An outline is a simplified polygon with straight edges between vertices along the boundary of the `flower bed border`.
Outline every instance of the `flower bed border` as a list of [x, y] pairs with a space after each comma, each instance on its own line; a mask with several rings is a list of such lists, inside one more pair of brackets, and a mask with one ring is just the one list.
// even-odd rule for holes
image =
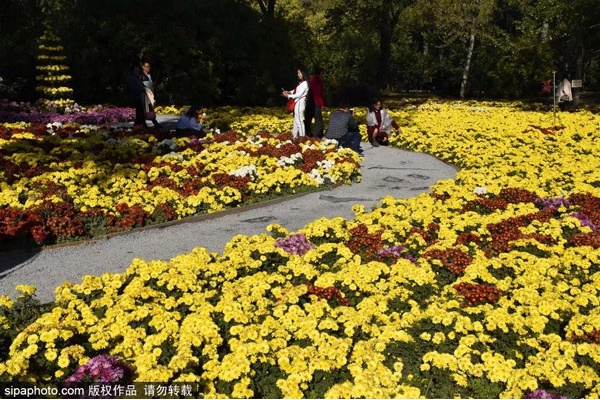
[[304, 192], [288, 195], [249, 204], [243, 204], [233, 208], [206, 213], [193, 215], [175, 220], [152, 224], [125, 230], [110, 233], [97, 237], [48, 245], [40, 245], [39, 248], [43, 250], [62, 248], [81, 245], [88, 245], [96, 242], [130, 234], [157, 229], [162, 229], [186, 223], [191, 223], [200, 222], [234, 214], [278, 204], [285, 201], [291, 200], [311, 194], [325, 191], [329, 191], [345, 184], [338, 182], [326, 187], [311, 189]]

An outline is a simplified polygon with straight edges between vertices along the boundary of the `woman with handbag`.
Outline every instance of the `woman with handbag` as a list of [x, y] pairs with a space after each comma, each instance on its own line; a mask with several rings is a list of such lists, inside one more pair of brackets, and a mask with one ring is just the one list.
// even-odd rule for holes
[[141, 63], [142, 69], [141, 80], [145, 90], [146, 95], [145, 98], [145, 111], [147, 120], [151, 120], [156, 128], [160, 128], [160, 125], [156, 119], [156, 115], [154, 109], [155, 103], [154, 88], [154, 84], [150, 75], [150, 64], [148, 61], [144, 61]]
[[307, 97], [309, 90], [306, 71], [299, 67], [297, 70], [298, 83], [295, 89], [292, 91], [283, 90], [282, 95], [289, 99], [293, 99], [295, 103], [294, 106], [293, 131], [292, 129], [293, 138], [304, 137], [305, 135], [305, 125], [304, 121], [305, 117], [304, 115]]

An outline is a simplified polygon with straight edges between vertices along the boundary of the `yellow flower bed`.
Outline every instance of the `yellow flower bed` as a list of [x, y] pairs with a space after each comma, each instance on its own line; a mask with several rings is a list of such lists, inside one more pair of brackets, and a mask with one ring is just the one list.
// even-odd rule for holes
[[70, 240], [224, 209], [283, 195], [296, 193], [339, 183], [347, 183], [359, 178], [360, 157], [350, 150], [338, 148], [334, 142], [309, 138], [293, 141], [290, 134], [250, 133], [211, 133], [202, 141], [192, 138], [156, 137], [151, 130], [137, 133], [71, 124], [58, 129], [32, 124], [4, 124], [0, 137], [0, 164], [4, 167], [0, 174], [0, 220], [7, 220], [6, 226], [0, 226], [0, 236], [13, 240], [30, 237], [39, 243]]
[[[294, 234], [275, 224], [269, 227], [271, 235], [233, 237], [221, 255], [200, 248], [167, 262], [136, 259], [124, 273], [86, 277], [81, 284], [66, 283], [56, 289], [55, 307], [16, 335], [6, 360], [0, 362], [0, 379], [37, 382], [59, 380], [99, 353], [116, 356], [133, 367], [138, 381], [196, 382], [200, 394], [207, 397], [428, 398], [519, 398], [539, 388], [569, 398], [600, 396], [600, 194], [594, 145], [600, 138], [600, 117], [585, 112], [560, 115], [560, 128], [551, 127], [551, 114], [525, 112], [506, 104], [432, 103], [392, 112], [402, 124], [402, 135], [392, 137], [392, 144], [431, 154], [462, 167], [455, 180], [440, 181], [431, 192], [411, 199], [384, 198], [372, 212], [357, 204], [355, 220], [319, 218]], [[14, 306], [6, 299], [0, 305], [7, 312]]]

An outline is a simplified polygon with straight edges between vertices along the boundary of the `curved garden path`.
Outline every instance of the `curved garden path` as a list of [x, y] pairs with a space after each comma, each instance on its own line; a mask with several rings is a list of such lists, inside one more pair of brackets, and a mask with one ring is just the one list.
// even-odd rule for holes
[[254, 235], [266, 232], [266, 226], [272, 223], [280, 224], [292, 232], [321, 217], [331, 218], [336, 217], [354, 218], [352, 204], [363, 204], [368, 211], [378, 204], [379, 200], [388, 195], [400, 198], [410, 198], [427, 191], [437, 180], [454, 178], [457, 169], [429, 155], [385, 147], [374, 148], [364, 142], [365, 154], [361, 167], [362, 178], [361, 182], [238, 208], [148, 229], [141, 229], [128, 233], [81, 243], [31, 250], [19, 250], [0, 254], [0, 294], [16, 295], [15, 286], [19, 284], [30, 284], [38, 287], [37, 296], [42, 302], [53, 301], [54, 289], [66, 280], [78, 284], [84, 275], [123, 272], [135, 258], [168, 260], [179, 254], [190, 252], [194, 247], [203, 247], [212, 252], [221, 252], [228, 241], [237, 234]]

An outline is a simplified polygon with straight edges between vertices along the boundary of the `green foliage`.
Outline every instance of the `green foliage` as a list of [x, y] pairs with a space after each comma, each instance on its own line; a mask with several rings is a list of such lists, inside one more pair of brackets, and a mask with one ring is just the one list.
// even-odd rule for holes
[[98, 102], [124, 104], [128, 102], [127, 80], [129, 68], [145, 56], [151, 63], [158, 104], [281, 104], [280, 87], [292, 87], [296, 83], [295, 66], [305, 66], [309, 71], [318, 65], [326, 68], [326, 97], [330, 106], [344, 90], [362, 101], [377, 89], [406, 90], [433, 90], [452, 95], [458, 94], [466, 64], [470, 34], [475, 34], [475, 44], [468, 74], [467, 95], [510, 98], [537, 96], [543, 80], [551, 77], [553, 71], [569, 72], [573, 78], [584, 78], [584, 89], [598, 88], [600, 77], [599, 29], [600, 9], [594, 0], [559, 1], [545, 0], [537, 2], [488, 0], [474, 2], [466, 0], [390, 0], [383, 2], [328, 0], [277, 0], [266, 1], [244, 0], [177, 0], [170, 2], [155, 0], [107, 0], [102, 2], [61, 0], [31, 2], [7, 0], [0, 22], [0, 95], [14, 97], [32, 95], [35, 84], [36, 40], [42, 34], [44, 21], [50, 21], [57, 34], [63, 38], [77, 101], [86, 104]]
[[548, 251], [540, 249], [536, 246], [531, 244], [527, 245], [521, 246], [513, 246], [512, 250], [515, 251], [520, 251], [531, 254], [537, 257], [542, 258], [548, 258], [550, 257], [552, 253]]
[[[44, 313], [53, 308], [53, 303], [50, 303], [42, 305], [38, 299], [36, 299], [34, 294], [22, 293], [13, 301], [11, 306], [0, 304], [0, 361], [4, 360], [4, 357], [8, 355], [10, 346], [18, 334], [30, 324], [40, 317]], [[5, 321], [3, 326], [1, 321]]]
[[41, 15], [40, 11], [27, 2], [20, 0], [7, 0], [2, 3], [0, 17], [0, 96], [15, 99], [30, 99], [33, 95], [35, 83], [35, 66], [37, 51], [37, 40], [40, 34], [38, 26]]
[[65, 19], [63, 30], [81, 32], [71, 42], [69, 48], [73, 61], [73, 74], [82, 90], [77, 92], [84, 103], [97, 99], [112, 99], [123, 102], [127, 99], [127, 78], [129, 68], [144, 58], [151, 62], [151, 73], [156, 85], [157, 104], [225, 103], [230, 104], [257, 104], [278, 92], [288, 74], [293, 78], [293, 58], [289, 51], [286, 31], [278, 20], [262, 20], [261, 14], [242, 3], [230, 0], [216, 2], [207, 0], [166, 2], [157, 0], [141, 1], [109, 0], [105, 2], [75, 2], [69, 13], [80, 16], [76, 19]]
[[325, 394], [333, 385], [347, 381], [352, 381], [352, 376], [349, 370], [345, 366], [344, 368], [327, 371], [317, 370], [313, 373], [313, 379], [310, 383], [307, 391], [306, 398], [313, 399], [321, 399], [325, 398]]
[[283, 398], [283, 394], [277, 385], [277, 380], [284, 378], [284, 373], [275, 365], [264, 362], [257, 362], [252, 365], [252, 370], [257, 372], [252, 382], [251, 387], [254, 392], [254, 398], [271, 399]]
[[468, 387], [470, 392], [469, 397], [474, 398], [485, 398], [490, 399], [495, 398], [499, 398], [500, 393], [504, 390], [502, 385], [496, 382], [492, 382], [488, 379], [484, 377], [480, 378], [468, 378]]

